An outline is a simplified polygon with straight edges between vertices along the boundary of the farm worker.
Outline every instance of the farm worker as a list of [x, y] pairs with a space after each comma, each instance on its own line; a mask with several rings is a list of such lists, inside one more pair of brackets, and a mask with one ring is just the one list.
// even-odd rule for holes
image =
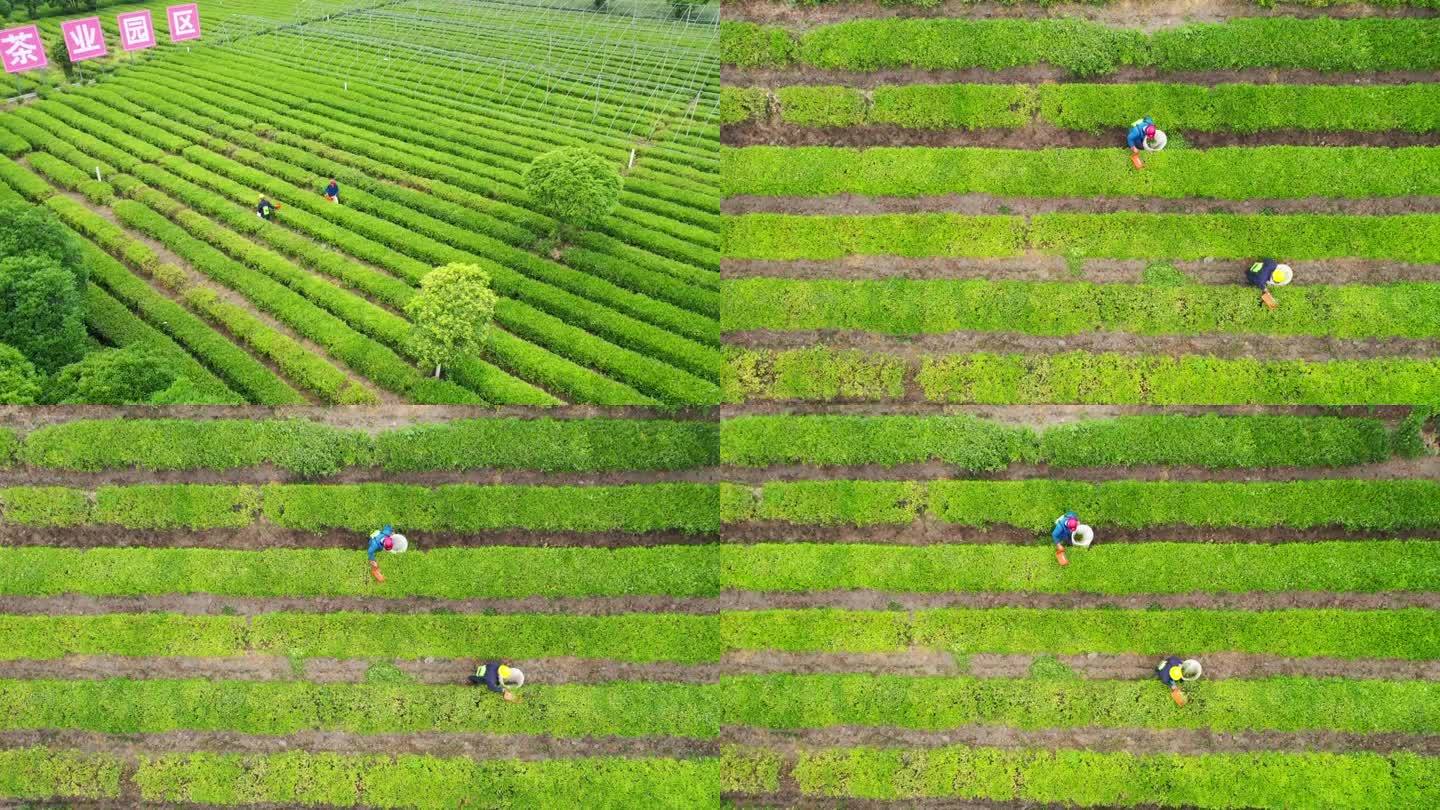
[[339, 188], [338, 183], [333, 177], [329, 182], [324, 191], [325, 198], [333, 203], [339, 203]]
[[378, 552], [382, 550], [391, 551], [394, 547], [394, 530], [392, 526], [387, 524], [381, 529], [372, 534], [369, 539], [368, 550], [368, 557], [371, 573], [377, 582], [385, 582], [376, 557]]
[[1180, 684], [1187, 680], [1193, 680], [1199, 677], [1201, 670], [1198, 660], [1184, 660], [1171, 656], [1161, 661], [1156, 670], [1158, 679], [1171, 690], [1171, 696], [1178, 707], [1186, 705], [1187, 700], [1180, 688]]
[[1068, 561], [1064, 552], [1064, 546], [1072, 544], [1075, 530], [1079, 527], [1078, 514], [1072, 511], [1068, 511], [1056, 520], [1051, 535], [1055, 545], [1057, 561], [1062, 566], [1068, 566]]
[[1261, 300], [1269, 309], [1273, 310], [1277, 308], [1278, 304], [1268, 288], [1272, 286], [1286, 286], [1293, 280], [1293, 271], [1288, 265], [1282, 264], [1273, 259], [1264, 259], [1253, 263], [1246, 272], [1246, 283], [1261, 289]]
[[1132, 124], [1126, 139], [1127, 145], [1132, 149], [1132, 163], [1137, 170], [1143, 168], [1143, 163], [1140, 157], [1140, 152], [1148, 138], [1153, 138], [1157, 130], [1153, 120], [1150, 116], [1146, 116]]
[[271, 221], [275, 213], [280, 207], [272, 203], [265, 197], [260, 195], [257, 205], [257, 216], [267, 221]]
[[519, 668], [506, 665], [497, 660], [491, 660], [484, 663], [477, 667], [476, 673], [468, 678], [469, 682], [473, 685], [485, 685], [490, 691], [502, 694], [504, 699], [511, 702], [518, 701], [519, 697], [507, 687], [519, 688], [523, 686], [524, 680], [524, 674]]

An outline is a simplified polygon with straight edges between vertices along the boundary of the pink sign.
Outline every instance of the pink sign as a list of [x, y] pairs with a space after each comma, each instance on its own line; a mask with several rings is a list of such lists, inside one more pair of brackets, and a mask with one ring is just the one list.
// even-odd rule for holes
[[150, 48], [156, 45], [156, 38], [151, 11], [147, 9], [133, 12], [119, 14], [117, 18], [120, 34], [122, 49], [127, 52]]
[[63, 22], [61, 28], [71, 61], [78, 62], [108, 55], [108, 50], [99, 17], [92, 17]]
[[179, 42], [201, 38], [199, 10], [197, 4], [192, 3], [181, 5], [171, 6], [166, 9], [171, 41]]
[[35, 25], [0, 30], [0, 61], [6, 73], [16, 73], [47, 67], [48, 62], [38, 29]]

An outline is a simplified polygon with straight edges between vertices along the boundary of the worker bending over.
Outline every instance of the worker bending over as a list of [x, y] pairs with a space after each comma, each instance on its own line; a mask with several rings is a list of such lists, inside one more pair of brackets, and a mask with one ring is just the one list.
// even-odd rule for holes
[[1126, 141], [1132, 152], [1132, 163], [1137, 170], [1143, 168], [1143, 163], [1140, 157], [1140, 153], [1145, 144], [1146, 140], [1154, 137], [1157, 130], [1152, 117], [1147, 116], [1133, 123], [1127, 135]]
[[1051, 536], [1055, 545], [1057, 562], [1062, 566], [1067, 566], [1068, 562], [1064, 550], [1065, 546], [1073, 544], [1075, 531], [1079, 526], [1078, 514], [1072, 511], [1068, 511], [1055, 521]]
[[257, 215], [265, 221], [271, 221], [279, 207], [271, 202], [262, 195], [259, 199], [256, 207]]
[[395, 542], [393, 538], [394, 532], [393, 526], [387, 525], [370, 536], [368, 547], [368, 558], [372, 576], [378, 582], [384, 582], [384, 578], [380, 570], [377, 555], [380, 550], [390, 551], [394, 549]]
[[507, 687], [519, 688], [523, 686], [524, 680], [524, 673], [518, 668], [506, 665], [497, 660], [492, 660], [484, 663], [477, 667], [476, 673], [467, 678], [472, 685], [485, 685], [488, 690], [502, 694], [506, 701], [514, 702], [519, 700], [518, 696]]
[[1293, 278], [1293, 271], [1288, 265], [1282, 264], [1273, 259], [1264, 259], [1253, 263], [1246, 272], [1246, 283], [1261, 289], [1261, 302], [1271, 310], [1275, 310], [1279, 304], [1270, 292], [1270, 286], [1287, 286]]
[[338, 183], [333, 177], [329, 182], [324, 191], [324, 195], [328, 201], [338, 204], [340, 201], [339, 196], [340, 192]]
[[1184, 681], [1197, 679], [1201, 673], [1200, 662], [1193, 660], [1183, 660], [1172, 656], [1161, 661], [1156, 670], [1158, 679], [1171, 690], [1171, 696], [1177, 706], [1186, 706], [1187, 699], [1179, 687]]

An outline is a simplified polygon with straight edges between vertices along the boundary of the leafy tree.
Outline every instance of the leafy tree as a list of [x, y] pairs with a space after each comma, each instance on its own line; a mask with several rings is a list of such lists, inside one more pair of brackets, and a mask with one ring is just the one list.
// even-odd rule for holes
[[35, 405], [41, 395], [41, 379], [34, 366], [19, 350], [12, 346], [0, 344], [0, 405]]
[[689, 17], [692, 9], [697, 9], [705, 4], [706, 0], [670, 0], [672, 15], [675, 19]]
[[49, 404], [96, 404], [111, 405], [144, 404], [173, 385], [179, 375], [165, 359], [151, 350], [137, 347], [95, 351], [79, 361], [63, 368], [52, 380], [45, 397]]
[[233, 396], [226, 396], [204, 390], [190, 378], [182, 375], [176, 378], [170, 386], [154, 394], [147, 400], [147, 404], [156, 405], [221, 405], [244, 404], [243, 400]]
[[475, 265], [449, 264], [432, 271], [421, 279], [421, 291], [406, 303], [405, 310], [413, 324], [408, 340], [412, 350], [427, 362], [435, 366], [435, 377], [440, 378], [442, 366], [451, 364], [460, 356], [478, 351], [485, 343], [499, 297], [491, 290], [489, 274]]
[[42, 0], [23, 0], [24, 5], [28, 12], [31, 19], [35, 19], [39, 17], [39, 9], [42, 4]]
[[556, 218], [562, 225], [583, 229], [601, 221], [613, 208], [618, 200], [623, 183], [617, 168], [603, 158], [581, 147], [564, 147], [536, 157], [524, 176], [527, 192], [543, 211]]
[[83, 290], [89, 274], [84, 265], [78, 244], [73, 236], [47, 209], [19, 202], [0, 205], [0, 259], [21, 256], [43, 256], [74, 274], [76, 290]]
[[63, 38], [57, 38], [51, 45], [48, 52], [49, 60], [52, 65], [59, 66], [64, 72], [67, 78], [73, 78], [75, 66], [70, 57], [68, 48]]
[[75, 285], [73, 275], [45, 257], [25, 256], [0, 260], [0, 341], [19, 349], [27, 358], [44, 371], [51, 372], [83, 357], [86, 333], [83, 320], [83, 298]]

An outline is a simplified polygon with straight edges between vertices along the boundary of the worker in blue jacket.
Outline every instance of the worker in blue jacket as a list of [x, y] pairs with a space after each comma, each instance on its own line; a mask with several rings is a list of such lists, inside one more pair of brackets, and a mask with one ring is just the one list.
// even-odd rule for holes
[[1138, 170], [1144, 166], [1140, 158], [1140, 152], [1144, 147], [1146, 140], [1155, 136], [1157, 130], [1152, 117], [1147, 116], [1133, 123], [1127, 135], [1126, 141], [1132, 152], [1132, 163]]
[[[1186, 705], [1187, 700], [1180, 688], [1181, 683], [1199, 677], [1200, 670], [1198, 661], [1183, 661], [1177, 657], [1171, 656], [1160, 662], [1156, 669], [1157, 677], [1162, 683], [1170, 689], [1172, 698], [1178, 706]], [[1189, 668], [1193, 668], [1193, 672], [1187, 673]]]
[[1246, 271], [1245, 280], [1248, 285], [1257, 287], [1261, 292], [1261, 302], [1271, 310], [1277, 309], [1278, 303], [1270, 291], [1271, 286], [1287, 286], [1293, 279], [1293, 271], [1288, 265], [1282, 264], [1276, 260], [1267, 258], [1253, 263]]
[[324, 195], [328, 201], [338, 204], [340, 201], [339, 196], [340, 192], [337, 180], [332, 177], [329, 182], [324, 191]]
[[377, 582], [384, 582], [384, 578], [380, 571], [379, 565], [376, 557], [380, 550], [390, 551], [395, 547], [393, 538], [394, 532], [393, 526], [387, 524], [381, 529], [370, 535], [367, 552], [372, 575]]
[[472, 685], [483, 685], [490, 691], [501, 694], [506, 701], [514, 702], [520, 699], [511, 689], [523, 686], [524, 674], [519, 668], [502, 664], [498, 659], [485, 662], [478, 667], [475, 674], [467, 678]]
[[1062, 567], [1068, 565], [1068, 560], [1064, 552], [1064, 547], [1073, 543], [1074, 533], [1079, 526], [1078, 513], [1071, 511], [1067, 511], [1055, 521], [1051, 536], [1055, 545], [1057, 560]]

